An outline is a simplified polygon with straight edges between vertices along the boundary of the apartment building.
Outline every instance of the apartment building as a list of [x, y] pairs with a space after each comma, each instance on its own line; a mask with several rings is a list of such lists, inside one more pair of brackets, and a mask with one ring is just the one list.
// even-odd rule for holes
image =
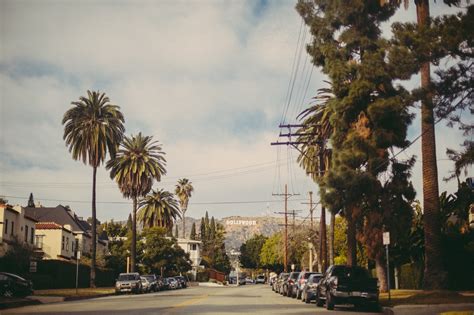
[[13, 206], [6, 204], [0, 204], [0, 225], [1, 229], [0, 238], [0, 256], [4, 255], [12, 243], [17, 242], [34, 247], [36, 231], [35, 225], [37, 221], [26, 213], [25, 208], [17, 205]]

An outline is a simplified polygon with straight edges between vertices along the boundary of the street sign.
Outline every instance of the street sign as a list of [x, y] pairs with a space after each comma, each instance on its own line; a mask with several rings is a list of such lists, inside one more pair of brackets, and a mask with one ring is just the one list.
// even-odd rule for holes
[[81, 251], [77, 251], [76, 254], [77, 252], [76, 256], [77, 254], [77, 259], [78, 261], [81, 257]]
[[383, 232], [383, 245], [389, 245], [390, 243], [390, 232]]
[[30, 273], [37, 272], [37, 261], [32, 261], [34, 260], [30, 261], [29, 271]]
[[295, 269], [295, 264], [292, 264], [291, 266], [291, 270], [294, 271]]

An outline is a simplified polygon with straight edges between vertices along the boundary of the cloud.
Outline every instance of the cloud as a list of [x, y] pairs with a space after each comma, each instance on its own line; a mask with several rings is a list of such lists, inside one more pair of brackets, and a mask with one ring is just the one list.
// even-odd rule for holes
[[[173, 190], [177, 179], [185, 176], [195, 183], [196, 191], [186, 214], [199, 217], [207, 210], [216, 217], [239, 214], [256, 215], [266, 211], [281, 211], [282, 204], [261, 204], [203, 205], [199, 203], [212, 201], [277, 200], [270, 194], [280, 192], [284, 183], [290, 183], [290, 191], [303, 194], [295, 199], [305, 198], [308, 190], [317, 192], [317, 188], [294, 162], [297, 153], [288, 148], [272, 148], [269, 143], [275, 140], [289, 81], [301, 21], [291, 2], [269, 1], [228, 2], [148, 1], [59, 2], [55, 1], [0, 1], [0, 11], [2, 48], [0, 57], [1, 135], [2, 154], [0, 159], [1, 195], [27, 198], [32, 191], [37, 199], [50, 206], [69, 203], [84, 218], [90, 215], [92, 169], [73, 159], [62, 141], [63, 127], [60, 120], [70, 104], [89, 89], [99, 89], [107, 93], [113, 103], [119, 105], [125, 116], [127, 135], [143, 132], [161, 142], [166, 153], [168, 175], [155, 186]], [[126, 219], [131, 207], [130, 202], [123, 198], [103, 167], [98, 171], [98, 217], [103, 220], [111, 218]], [[304, 88], [303, 81], [300, 76], [294, 90], [294, 99], [298, 100], [291, 110], [287, 120], [294, 120]], [[457, 134], [448, 132], [441, 125], [438, 150], [441, 155]], [[322, 85], [323, 76], [318, 69], [314, 69], [307, 99]], [[303, 51], [300, 72], [306, 59], [305, 74], [309, 74], [309, 60]], [[444, 162], [440, 164], [440, 179], [447, 171], [451, 164]], [[421, 184], [417, 166], [414, 177], [419, 193]], [[290, 204], [295, 208], [305, 207], [296, 199]], [[11, 202], [26, 203], [25, 199], [10, 197]], [[276, 152], [280, 152], [280, 163], [276, 164]], [[419, 153], [419, 147], [413, 146], [413, 153]], [[415, 125], [411, 135], [418, 133]], [[288, 159], [291, 167], [285, 166]]]

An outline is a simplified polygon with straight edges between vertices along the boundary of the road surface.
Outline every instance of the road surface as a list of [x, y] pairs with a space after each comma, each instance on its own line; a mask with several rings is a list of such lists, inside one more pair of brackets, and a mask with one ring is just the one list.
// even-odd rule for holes
[[338, 308], [334, 311], [328, 311], [324, 308], [316, 307], [314, 303], [310, 304], [303, 303], [299, 300], [281, 296], [273, 292], [268, 285], [247, 285], [238, 287], [192, 287], [185, 289], [138, 295], [125, 295], [104, 297], [100, 298], [31, 306], [0, 311], [1, 314], [97, 314], [105, 315], [110, 314], [222, 314], [305, 314], [324, 313], [349, 315], [356, 314], [367, 314], [362, 312], [356, 312], [350, 308]]

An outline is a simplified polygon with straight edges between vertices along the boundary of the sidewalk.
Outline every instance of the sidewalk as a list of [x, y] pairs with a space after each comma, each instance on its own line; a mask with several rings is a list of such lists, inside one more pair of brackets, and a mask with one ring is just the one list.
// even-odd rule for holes
[[474, 303], [466, 303], [462, 304], [451, 304], [429, 305], [400, 305], [393, 307], [383, 307], [383, 314], [388, 315], [412, 315], [410, 314], [424, 315], [445, 314], [447, 315], [454, 311], [456, 315], [474, 315]]

